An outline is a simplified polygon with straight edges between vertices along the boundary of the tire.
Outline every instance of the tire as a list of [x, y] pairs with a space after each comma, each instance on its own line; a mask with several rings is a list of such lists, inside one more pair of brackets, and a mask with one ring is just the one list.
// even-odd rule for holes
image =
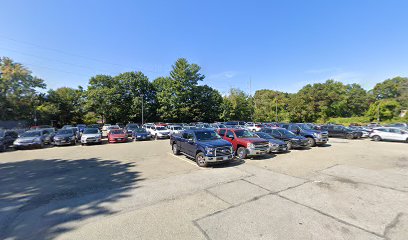
[[349, 139], [350, 140], [354, 138], [353, 134], [346, 134], [346, 139]]
[[246, 148], [242, 147], [239, 147], [236, 152], [237, 157], [240, 159], [245, 159], [247, 157]]
[[312, 147], [316, 146], [316, 142], [315, 142], [314, 138], [310, 137], [306, 138], [308, 139], [308, 147]]
[[287, 143], [287, 149], [290, 150], [292, 149], [292, 144], [289, 140]]
[[44, 142], [41, 142], [40, 146], [39, 147], [40, 149], [44, 148]]
[[172, 146], [173, 154], [176, 155], [180, 155], [180, 150], [179, 150], [177, 145], [175, 142]]
[[81, 146], [84, 146], [86, 144], [82, 143], [81, 142]]
[[157, 140], [158, 140], [157, 134], [156, 133], [154, 137], [156, 141]]
[[376, 135], [375, 134], [372, 138], [373, 140], [377, 142], [382, 140], [380, 136]]
[[205, 161], [205, 157], [203, 153], [201, 152], [200, 152], [196, 154], [195, 159], [198, 166], [202, 167], [206, 167], [208, 166], [208, 162]]
[[0, 148], [0, 152], [5, 152], [6, 150], [6, 146], [5, 145], [1, 145]]

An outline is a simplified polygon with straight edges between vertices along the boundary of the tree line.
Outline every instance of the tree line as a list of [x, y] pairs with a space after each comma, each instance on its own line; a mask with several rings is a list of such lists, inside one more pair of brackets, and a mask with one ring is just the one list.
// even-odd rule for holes
[[305, 122], [326, 122], [334, 118], [364, 117], [370, 121], [378, 119], [383, 121], [397, 118], [401, 110], [408, 109], [408, 78], [396, 77], [379, 83], [371, 90], [367, 91], [358, 84], [346, 84], [332, 80], [320, 83], [306, 85], [296, 93], [288, 93], [267, 89], [259, 90], [252, 96], [237, 88], [230, 89], [229, 93], [222, 96], [219, 91], [207, 85], [200, 84], [206, 78], [200, 71], [200, 66], [189, 62], [182, 57], [173, 64], [168, 76], [159, 77], [151, 81], [141, 72], [125, 72], [116, 76], [98, 75], [91, 77], [86, 87], [71, 88], [63, 87], [46, 91], [46, 86], [43, 80], [33, 76], [29, 69], [7, 57], [1, 57], [0, 62], [0, 120], [26, 120], [33, 124], [50, 124], [57, 125], [81, 123], [91, 124], [100, 121], [111, 123], [142, 122], [142, 105], [144, 122], [196, 122], [200, 121], [207, 122], [236, 120], [273, 122], [278, 121]]

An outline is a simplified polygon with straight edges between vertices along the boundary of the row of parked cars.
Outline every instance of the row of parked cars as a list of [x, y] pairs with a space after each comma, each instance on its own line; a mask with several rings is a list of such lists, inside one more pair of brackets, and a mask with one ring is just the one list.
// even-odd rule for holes
[[[353, 126], [347, 127], [340, 125], [328, 124], [330, 125], [318, 125], [310, 123], [248, 123], [237, 121], [232, 122], [202, 123], [192, 123], [188, 124], [182, 123], [175, 124], [163, 123], [147, 123], [142, 126], [134, 123], [130, 123], [126, 125], [116, 124], [93, 124], [89, 125], [79, 124], [75, 126], [69, 125], [65, 125], [61, 129], [57, 130], [49, 126], [39, 126], [33, 127], [27, 131], [0, 130], [0, 151], [3, 151], [12, 146], [17, 149], [36, 147], [41, 148], [45, 145], [50, 144], [58, 146], [62, 145], [91, 144], [101, 144], [104, 137], [106, 137], [109, 143], [120, 142], [126, 142], [130, 139], [135, 141], [144, 140], [168, 138], [176, 134], [184, 133], [187, 130], [200, 130], [205, 129], [214, 131], [221, 137], [227, 140], [232, 139], [239, 139], [243, 138], [240, 134], [247, 136], [249, 131], [255, 137], [267, 140], [271, 151], [282, 151], [289, 150], [293, 148], [310, 147], [325, 144], [329, 137], [338, 137], [350, 139], [369, 137], [376, 141], [386, 140], [397, 141], [408, 141], [408, 128], [407, 124], [403, 123], [386, 126], [381, 126], [377, 124], [372, 124], [368, 126]], [[239, 156], [251, 155], [251, 151], [245, 155], [247, 151], [239, 150], [237, 146], [234, 151]]]

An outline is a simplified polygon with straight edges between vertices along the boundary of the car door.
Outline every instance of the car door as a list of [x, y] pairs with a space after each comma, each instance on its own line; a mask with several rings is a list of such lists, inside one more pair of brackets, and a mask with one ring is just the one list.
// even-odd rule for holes
[[196, 147], [195, 146], [195, 138], [194, 134], [190, 132], [191, 133], [187, 133], [185, 144], [185, 153], [191, 156], [195, 156]]
[[389, 130], [388, 137], [389, 135], [389, 140], [400, 141], [406, 140], [403, 137], [405, 136], [403, 135], [401, 130], [399, 129], [394, 128], [390, 128]]
[[235, 137], [236, 137], [234, 133], [232, 132], [234, 131], [228, 130], [227, 131], [224, 139], [231, 143], [232, 143], [234, 150], [238, 149], [237, 148], [237, 145], [235, 140], [234, 142]]

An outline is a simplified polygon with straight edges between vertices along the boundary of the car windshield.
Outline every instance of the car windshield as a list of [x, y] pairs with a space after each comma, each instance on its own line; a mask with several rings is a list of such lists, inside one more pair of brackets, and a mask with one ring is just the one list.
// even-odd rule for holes
[[200, 131], [195, 133], [196, 135], [196, 139], [199, 141], [204, 141], [217, 140], [222, 138], [216, 133], [217, 132], [212, 131]]
[[125, 133], [121, 130], [113, 130], [109, 133], [114, 134], [122, 134]]
[[57, 135], [62, 135], [65, 134], [63, 135], [67, 134], [71, 134], [74, 132], [71, 130], [66, 129], [62, 130], [58, 130]]
[[172, 128], [174, 129], [172, 130], [182, 130], [182, 127], [178, 126], [176, 126]]
[[88, 128], [90, 129], [85, 129], [83, 133], [86, 134], [98, 134], [99, 130], [96, 128]]
[[226, 126], [222, 124], [219, 124], [218, 127], [221, 128], [226, 128]]
[[21, 135], [21, 137], [36, 137], [41, 136], [41, 132], [39, 131], [34, 131], [30, 132], [26, 132]]
[[246, 130], [237, 130], [236, 129], [235, 134], [237, 137], [238, 138], [248, 138], [259, 137], [254, 134]]
[[128, 128], [133, 128], [131, 129], [136, 128], [140, 127], [136, 124], [130, 124], [129, 123]]
[[164, 127], [156, 127], [156, 130], [168, 130]]
[[146, 129], [140, 128], [138, 128], [134, 130], [135, 132], [142, 133], [146, 133], [147, 132]]
[[285, 129], [279, 129], [278, 131], [283, 135], [289, 137], [295, 137], [297, 136], [293, 133]]
[[272, 136], [268, 135], [270, 134], [259, 132], [258, 132], [255, 134], [261, 138], [268, 139], [272, 139]]
[[309, 125], [305, 124], [299, 124], [298, 126], [303, 130], [313, 130]]

